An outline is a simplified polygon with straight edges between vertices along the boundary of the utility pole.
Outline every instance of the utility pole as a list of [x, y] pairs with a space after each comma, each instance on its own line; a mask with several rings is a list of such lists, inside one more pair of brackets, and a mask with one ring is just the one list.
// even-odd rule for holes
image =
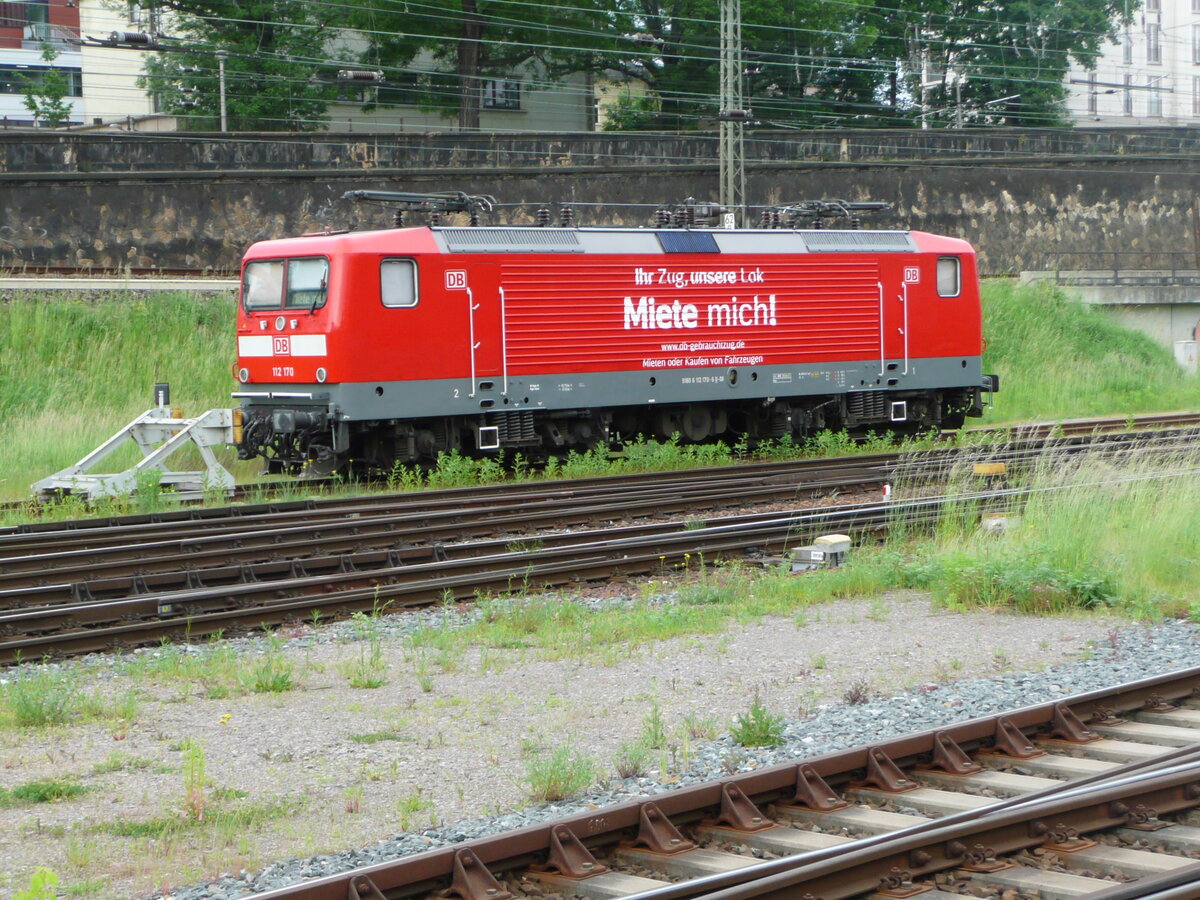
[[956, 128], [961, 130], [964, 126], [964, 119], [961, 92], [962, 76], [960, 71], [955, 71], [955, 114]]
[[220, 131], [223, 133], [227, 132], [226, 82], [225, 81], [225, 61], [228, 55], [227, 51], [219, 48], [215, 53], [218, 63], [219, 87], [220, 119]]
[[744, 106], [742, 82], [743, 72], [741, 33], [740, 0], [720, 0], [720, 42], [719, 155], [720, 177], [719, 204], [733, 214], [735, 224], [745, 225], [744, 125], [750, 114]]

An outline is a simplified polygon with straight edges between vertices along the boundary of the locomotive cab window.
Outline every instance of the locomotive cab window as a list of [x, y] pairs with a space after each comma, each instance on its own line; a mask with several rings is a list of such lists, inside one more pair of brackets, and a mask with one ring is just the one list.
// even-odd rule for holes
[[329, 267], [328, 260], [322, 257], [290, 259], [287, 266], [286, 297], [285, 308], [292, 309], [315, 310], [324, 306], [327, 300]]
[[284, 275], [284, 266], [281, 260], [257, 261], [248, 263], [244, 271], [242, 296], [244, 308], [248, 311], [267, 309], [277, 309], [281, 306]]
[[381, 298], [383, 306], [390, 308], [414, 308], [418, 302], [417, 266], [413, 259], [383, 259], [380, 265], [381, 287]]
[[959, 257], [940, 257], [937, 262], [937, 292], [940, 297], [958, 297], [961, 289], [961, 269]]

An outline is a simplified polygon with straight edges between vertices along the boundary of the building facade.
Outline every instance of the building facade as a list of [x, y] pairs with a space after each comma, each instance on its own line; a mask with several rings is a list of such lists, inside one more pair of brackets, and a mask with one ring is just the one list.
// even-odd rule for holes
[[1129, 126], [1200, 125], [1200, 0], [1142, 0], [1142, 7], [1133, 14], [1131, 24], [1121, 29], [1117, 46], [1107, 45], [1092, 72], [1073, 64], [1069, 77], [1068, 113], [1078, 125], [1131, 127]]
[[[82, 56], [78, 47], [68, 42], [80, 36], [80, 10], [72, 0], [27, 0], [27, 2], [0, 2], [0, 119], [7, 125], [34, 125], [34, 117], [24, 102], [32, 84], [36, 86], [51, 68], [57, 69], [66, 79], [67, 93], [62, 102], [71, 106], [69, 123], [83, 122], [82, 82]], [[52, 62], [44, 59], [44, 51], [48, 47], [58, 54]]]

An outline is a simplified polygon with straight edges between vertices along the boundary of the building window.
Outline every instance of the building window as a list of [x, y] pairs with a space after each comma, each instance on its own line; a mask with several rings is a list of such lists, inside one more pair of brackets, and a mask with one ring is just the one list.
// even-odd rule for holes
[[1200, 14], [1200, 0], [1192, 0], [1191, 5], [1192, 12], [1195, 14]]
[[[30, 86], [40, 84], [44, 74], [49, 67], [23, 67], [10, 66], [0, 66], [0, 94], [25, 94]], [[77, 98], [82, 96], [81, 70], [77, 69], [58, 68], [59, 72], [67, 79], [67, 96]]]
[[1192, 51], [1193, 63], [1200, 65], [1200, 24], [1193, 24], [1192, 29]]
[[48, 7], [48, 0], [28, 0], [28, 2], [0, 2], [0, 28], [23, 28], [29, 25], [43, 25], [49, 22]]
[[1147, 26], [1147, 62], [1150, 64], [1162, 64], [1161, 38], [1161, 25], [1155, 23]]
[[498, 109], [517, 110], [521, 108], [520, 101], [520, 82], [513, 80], [489, 80], [484, 82], [483, 89], [483, 107], [489, 109]]
[[1124, 78], [1123, 103], [1123, 114], [1127, 116], [1133, 116], [1133, 110], [1132, 75], [1126, 74]]
[[1157, 12], [1161, 11], [1161, 0], [1146, 0], [1146, 5], [1145, 7], [1147, 12]]
[[[1123, 45], [1123, 63], [1126, 65], [1132, 65], [1133, 61], [1133, 37], [1131, 29], [1127, 26], [1125, 30]], [[1200, 0], [1195, 1], [1200, 3]]]
[[[457, 83], [453, 76], [431, 73], [404, 73], [388, 78], [388, 83], [373, 89], [378, 103], [385, 106], [403, 105], [426, 106], [436, 105], [442, 98], [457, 96]], [[351, 85], [344, 85], [357, 93], [361, 88]]]
[[1192, 116], [1200, 116], [1200, 76], [1193, 76]]
[[1088, 99], [1087, 106], [1089, 114], [1096, 114], [1098, 110], [1097, 76], [1095, 72], [1091, 72], [1088, 76]]
[[1157, 87], [1152, 87], [1149, 92], [1147, 114], [1150, 117], [1162, 117], [1162, 102], [1161, 93]]

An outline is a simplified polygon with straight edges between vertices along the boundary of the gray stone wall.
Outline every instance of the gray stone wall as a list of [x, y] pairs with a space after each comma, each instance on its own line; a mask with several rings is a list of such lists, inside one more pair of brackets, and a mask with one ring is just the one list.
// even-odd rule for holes
[[[0, 174], [0, 267], [74, 266], [233, 270], [246, 246], [257, 240], [329, 228], [389, 226], [391, 211], [377, 204], [352, 204], [339, 200], [344, 191], [367, 188], [422, 191], [451, 190], [492, 194], [507, 203], [576, 202], [580, 224], [650, 224], [650, 210], [622, 204], [673, 203], [685, 198], [716, 199], [718, 173], [712, 164], [593, 166], [558, 165], [407, 170], [364, 167], [361, 161], [331, 170], [252, 171], [228, 169], [126, 173], [66, 171]], [[1060, 253], [1106, 251], [1194, 254], [1197, 243], [1193, 203], [1200, 186], [1200, 169], [1187, 159], [1115, 156], [1069, 161], [1001, 158], [967, 163], [952, 157], [918, 161], [828, 162], [757, 161], [748, 166], [748, 194], [752, 204], [772, 204], [831, 197], [890, 201], [893, 209], [868, 221], [883, 227], [906, 227], [963, 237], [977, 246], [984, 273], [999, 274], [1054, 265]], [[502, 221], [529, 221], [531, 208], [502, 210]], [[1074, 259], [1067, 268], [1090, 268]]]
[[[478, 133], [430, 132], [373, 134], [133, 134], [26, 130], [0, 132], [0, 173], [52, 173], [339, 170], [350, 168], [411, 170], [467, 166], [555, 168], [566, 165], [603, 166], [704, 164], [717, 158], [716, 133], [657, 134], [512, 132]], [[1200, 149], [1200, 128], [919, 130], [913, 129], [788, 131], [749, 130], [745, 141], [747, 158], [774, 162], [1010, 158], [1125, 156], [1192, 156]]]

